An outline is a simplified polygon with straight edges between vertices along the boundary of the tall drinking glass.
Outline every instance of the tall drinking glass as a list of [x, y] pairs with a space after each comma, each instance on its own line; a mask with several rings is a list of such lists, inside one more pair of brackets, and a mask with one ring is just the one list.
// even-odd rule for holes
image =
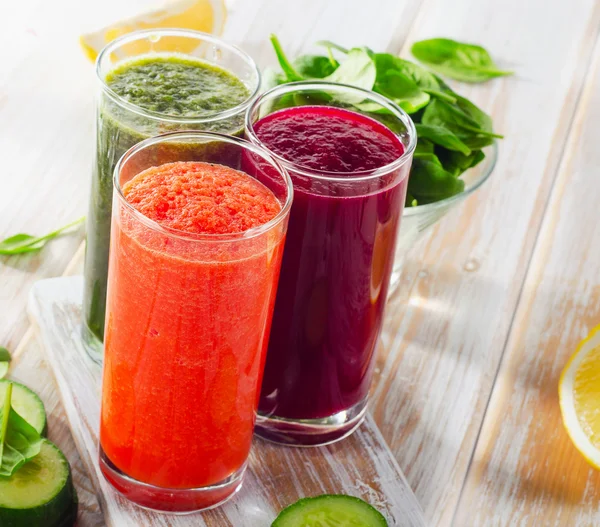
[[133, 145], [147, 138], [169, 131], [190, 130], [212, 131], [233, 135], [243, 135], [243, 117], [260, 84], [259, 70], [252, 59], [239, 49], [216, 38], [199, 32], [171, 29], [161, 29], [136, 32], [117, 39], [107, 46], [98, 57], [96, 70], [100, 85], [97, 109], [96, 151], [87, 224], [87, 241], [85, 259], [83, 311], [85, 337], [94, 358], [100, 361], [105, 319], [106, 289], [112, 196], [112, 176], [117, 161]]
[[350, 434], [361, 422], [365, 414], [374, 363], [375, 350], [381, 326], [412, 156], [416, 141], [414, 125], [406, 113], [382, 96], [350, 86], [319, 82], [300, 82], [277, 87], [260, 96], [251, 106], [246, 117], [246, 134], [250, 141], [270, 151], [291, 174], [295, 194], [290, 219], [260, 401], [256, 433], [262, 437], [287, 444], [308, 445], [327, 444]]
[[[212, 507], [226, 500], [240, 487], [250, 449], [287, 224], [292, 198], [292, 184], [286, 172], [268, 152], [242, 139], [204, 132], [179, 132], [145, 140], [125, 153], [115, 169], [100, 433], [100, 467], [107, 480], [126, 497], [143, 506], [157, 510], [185, 512]], [[223, 148], [233, 153], [226, 162], [219, 153]], [[255, 226], [240, 230], [244, 222]], [[242, 162], [250, 175], [240, 170]]]

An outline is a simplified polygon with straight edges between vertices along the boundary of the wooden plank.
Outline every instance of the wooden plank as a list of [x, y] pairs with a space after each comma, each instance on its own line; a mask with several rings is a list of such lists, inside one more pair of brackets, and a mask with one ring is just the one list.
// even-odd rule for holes
[[[34, 389], [44, 402], [49, 424], [48, 435], [49, 439], [58, 444], [69, 461], [72, 468], [72, 473], [79, 500], [79, 507], [77, 527], [104, 527], [104, 521], [95, 492], [92, 486], [90, 478], [81, 460], [72, 437], [64, 410], [61, 403], [57, 386], [52, 373], [44, 357], [40, 341], [33, 326], [29, 327], [19, 344], [12, 354], [12, 361], [10, 367], [9, 378], [22, 383]], [[83, 243], [63, 274], [67, 276], [81, 271], [82, 259], [84, 247]]]
[[598, 221], [600, 151], [598, 147], [600, 112], [600, 37], [596, 44], [595, 58], [569, 139], [566, 152], [541, 230], [498, 378], [457, 513], [456, 526], [482, 525], [486, 518], [498, 518], [498, 524], [509, 525], [583, 526], [600, 525], [600, 472], [591, 468], [572, 444], [563, 428], [558, 401], [558, 380], [562, 369], [579, 342], [591, 328], [600, 323], [600, 227]]
[[[104, 527], [103, 516], [86, 468], [82, 462], [75, 446], [52, 373], [45, 359], [39, 342], [30, 330], [24, 337], [22, 347], [16, 350], [10, 372], [10, 379], [24, 384], [35, 390], [43, 401], [46, 409], [48, 421], [48, 436], [50, 440], [59, 445], [70, 463], [79, 501], [78, 527]], [[20, 351], [26, 349], [26, 353]]]
[[430, 0], [425, 3], [409, 35], [408, 42], [441, 35], [484, 44], [501, 65], [517, 69], [517, 76], [474, 86], [461, 85], [457, 88], [493, 114], [496, 128], [507, 136], [500, 143], [499, 163], [489, 182], [458, 210], [445, 218], [424, 244], [407, 254], [401, 288], [388, 307], [379, 364], [380, 373], [372, 407], [376, 422], [396, 456], [425, 511], [426, 517], [433, 526], [450, 524], [496, 374], [548, 197], [555, 177], [600, 22], [600, 3], [592, 0], [577, 0], [567, 3], [547, 0], [484, 2]]
[[[194, 525], [219, 525], [246, 526], [267, 525], [280, 509], [302, 497], [326, 493], [343, 493], [362, 497], [377, 506], [389, 519], [393, 526], [424, 526], [421, 510], [401, 471], [370, 417], [353, 436], [333, 446], [309, 449], [283, 447], [259, 440], [252, 451], [249, 470], [242, 490], [233, 500], [221, 508], [198, 515]], [[30, 302], [30, 312], [39, 325], [50, 365], [56, 377], [58, 388], [75, 441], [99, 498], [107, 526], [118, 527], [148, 525], [177, 527], [191, 524], [190, 520], [183, 517], [155, 514], [136, 507], [113, 492], [101, 475], [97, 462], [98, 428], [100, 412], [101, 368], [87, 356], [81, 340], [81, 314], [80, 301], [82, 289], [82, 277], [68, 277], [41, 281], [33, 287]]]

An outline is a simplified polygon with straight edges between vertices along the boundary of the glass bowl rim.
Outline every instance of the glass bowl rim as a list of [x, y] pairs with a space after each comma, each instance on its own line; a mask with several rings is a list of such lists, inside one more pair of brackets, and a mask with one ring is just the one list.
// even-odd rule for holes
[[[440, 208], [444, 208], [462, 200], [470, 195], [487, 181], [492, 173], [497, 163], [498, 157], [498, 142], [495, 140], [488, 148], [490, 152], [485, 152], [485, 148], [483, 149], [486, 154], [487, 166], [483, 172], [473, 185], [459, 193], [439, 201], [434, 202], [421, 205], [404, 207], [403, 217], [415, 216], [422, 213], [424, 214]], [[478, 167], [476, 166], [467, 170], [474, 170]]]

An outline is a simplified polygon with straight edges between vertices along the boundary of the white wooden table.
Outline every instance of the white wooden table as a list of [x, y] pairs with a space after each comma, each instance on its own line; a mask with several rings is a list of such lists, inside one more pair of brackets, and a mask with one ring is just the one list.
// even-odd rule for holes
[[[600, 193], [600, 3], [596, 0], [453, 0], [295, 0], [238, 0], [231, 11], [224, 37], [243, 46], [263, 66], [275, 63], [267, 35], [276, 32], [291, 55], [308, 50], [314, 41], [327, 38], [346, 46], [362, 44], [407, 56], [412, 41], [437, 35], [485, 44], [501, 65], [517, 70], [517, 76], [475, 86], [456, 87], [493, 114], [496, 128], [507, 136], [500, 144], [500, 159], [492, 179], [406, 257], [401, 289], [391, 300], [381, 344], [372, 411], [378, 425], [420, 501], [430, 525], [600, 525], [600, 473], [589, 468], [563, 431], [557, 400], [557, 381], [562, 367], [578, 341], [600, 320], [600, 228], [597, 216]], [[124, 0], [106, 0], [95, 5], [74, 0], [3, 0], [0, 19], [0, 238], [19, 232], [44, 233], [86, 213], [93, 145], [95, 73], [77, 46], [77, 38], [85, 22], [109, 20], [136, 9]], [[39, 391], [49, 409], [50, 436], [66, 452], [74, 469], [83, 511], [79, 523], [84, 527], [103, 525], [102, 516], [67, 427], [52, 376], [29, 327], [25, 308], [28, 290], [37, 279], [62, 274], [82, 241], [82, 232], [54, 242], [36, 256], [0, 257], [0, 343], [17, 353], [12, 376]]]

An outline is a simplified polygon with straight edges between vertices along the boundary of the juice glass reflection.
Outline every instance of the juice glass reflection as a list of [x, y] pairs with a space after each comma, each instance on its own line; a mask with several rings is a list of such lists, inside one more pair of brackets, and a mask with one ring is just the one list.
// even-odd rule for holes
[[364, 417], [374, 364], [375, 350], [382, 323], [396, 240], [405, 200], [407, 181], [416, 140], [414, 125], [406, 113], [390, 101], [374, 93], [343, 85], [301, 82], [277, 87], [259, 97], [248, 110], [245, 135], [252, 142], [270, 151], [291, 174], [295, 194], [290, 219], [259, 407], [258, 435], [277, 442], [301, 445], [319, 445], [341, 439], [356, 429]]
[[[266, 152], [242, 139], [204, 132], [171, 133], [141, 142], [122, 157], [115, 170], [100, 437], [100, 468], [107, 479], [118, 491], [137, 504], [157, 510], [183, 512], [208, 508], [223, 502], [240, 487], [251, 443], [285, 235], [292, 196], [291, 182], [285, 170]], [[205, 222], [213, 231], [219, 225], [215, 218], [225, 217], [220, 226], [227, 228], [236, 212], [243, 219], [263, 210], [262, 196], [271, 200], [272, 218], [252, 228], [237, 232], [189, 232], [157, 218], [179, 217], [186, 226]], [[193, 197], [196, 171], [205, 172], [204, 194], [198, 201], [197, 217], [189, 204]], [[250, 159], [256, 173], [248, 175], [239, 170], [242, 158]], [[144, 175], [164, 176], [162, 180], [143, 180]], [[166, 185], [164, 194], [156, 191], [157, 184]], [[134, 182], [136, 186], [135, 201], [130, 190]], [[224, 145], [230, 155], [222, 155]]]

